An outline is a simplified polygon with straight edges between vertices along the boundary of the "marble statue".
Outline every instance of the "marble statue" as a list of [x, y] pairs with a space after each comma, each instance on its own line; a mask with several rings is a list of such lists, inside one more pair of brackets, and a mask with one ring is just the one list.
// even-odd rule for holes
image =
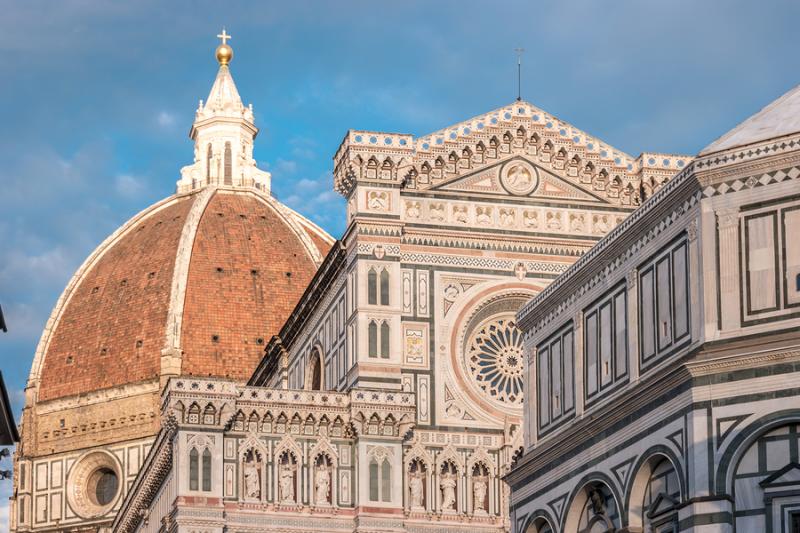
[[410, 490], [410, 501], [412, 510], [420, 510], [424, 509], [424, 475], [420, 472], [414, 472], [410, 474], [409, 484]]
[[452, 473], [447, 472], [442, 474], [440, 485], [442, 493], [442, 511], [454, 511], [456, 502], [455, 489], [456, 491], [456, 475]]
[[260, 475], [258, 467], [254, 461], [249, 461], [244, 464], [244, 471], [245, 493], [248, 498], [260, 498]]
[[487, 491], [487, 484], [485, 478], [481, 477], [476, 477], [473, 482], [473, 509], [475, 513], [486, 512], [485, 505], [485, 499]]
[[279, 478], [280, 492], [280, 501], [283, 503], [295, 503], [294, 488], [294, 474], [292, 465], [288, 464], [283, 464], [280, 468]]
[[330, 504], [331, 469], [328, 465], [323, 463], [318, 466], [317, 467], [315, 475], [315, 501], [316, 505], [326, 505]]

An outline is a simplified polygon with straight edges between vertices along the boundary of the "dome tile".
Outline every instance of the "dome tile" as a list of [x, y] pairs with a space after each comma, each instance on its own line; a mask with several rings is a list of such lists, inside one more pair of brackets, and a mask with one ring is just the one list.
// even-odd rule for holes
[[43, 363], [38, 399], [44, 401], [98, 390], [122, 384], [157, 378], [159, 374], [159, 361], [170, 298], [170, 289], [175, 261], [175, 252], [184, 222], [193, 202], [191, 197], [179, 199], [146, 215], [107, 247], [102, 254], [82, 276], [64, 307], [52, 334]]
[[[297, 232], [268, 200], [254, 195], [219, 191], [211, 200], [199, 224], [194, 243], [187, 282], [181, 334], [182, 360], [181, 373], [187, 375], [221, 376], [246, 380], [262, 357], [266, 344], [273, 334], [277, 334], [311, 280], [318, 266]], [[325, 239], [307, 231], [317, 246], [324, 246]], [[327, 253], [328, 246], [319, 252]]]

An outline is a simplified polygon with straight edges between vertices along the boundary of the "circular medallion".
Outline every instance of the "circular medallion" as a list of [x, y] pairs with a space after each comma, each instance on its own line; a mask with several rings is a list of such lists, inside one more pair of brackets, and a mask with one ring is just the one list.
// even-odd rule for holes
[[467, 368], [480, 389], [493, 400], [508, 404], [518, 404], [522, 403], [523, 386], [524, 358], [522, 334], [511, 318], [500, 318], [494, 317], [480, 324], [473, 334], [468, 346], [466, 356]]
[[503, 186], [509, 193], [519, 196], [526, 196], [530, 194], [537, 188], [539, 181], [538, 173], [533, 166], [521, 160], [515, 160], [506, 164], [501, 170], [501, 182]]
[[69, 472], [67, 496], [71, 506], [79, 515], [85, 518], [91, 518], [104, 515], [110, 511], [120, 492], [120, 480], [118, 464], [112, 456], [102, 451], [95, 451], [83, 456]]

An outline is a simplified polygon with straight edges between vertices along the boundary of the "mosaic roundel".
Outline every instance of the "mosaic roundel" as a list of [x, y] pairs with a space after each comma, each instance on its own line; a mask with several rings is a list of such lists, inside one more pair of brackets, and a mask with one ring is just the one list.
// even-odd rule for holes
[[524, 362], [522, 333], [510, 318], [491, 318], [476, 328], [466, 353], [467, 368], [477, 384], [491, 398], [502, 403], [513, 404], [521, 404], [523, 395], [523, 384]]

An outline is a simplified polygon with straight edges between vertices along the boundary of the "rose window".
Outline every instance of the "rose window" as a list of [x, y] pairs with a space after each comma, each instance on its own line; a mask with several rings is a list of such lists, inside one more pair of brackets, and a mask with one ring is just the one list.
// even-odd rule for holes
[[522, 334], [511, 319], [496, 318], [485, 322], [475, 332], [467, 350], [466, 358], [467, 368], [480, 388], [493, 399], [505, 403], [517, 404], [522, 401], [524, 364]]

